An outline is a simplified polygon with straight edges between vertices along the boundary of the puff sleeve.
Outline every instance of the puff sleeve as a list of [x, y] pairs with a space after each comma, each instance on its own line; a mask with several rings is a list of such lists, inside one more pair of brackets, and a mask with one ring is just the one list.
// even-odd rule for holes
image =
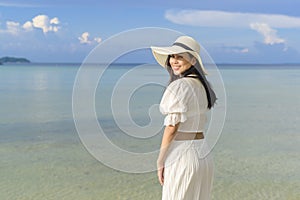
[[182, 123], [186, 121], [187, 120], [187, 116], [186, 116], [188, 100], [187, 96], [187, 92], [188, 88], [185, 85], [182, 79], [178, 79], [170, 84], [166, 89], [161, 100], [160, 105], [160, 111], [163, 115], [167, 115], [166, 116], [164, 120], [164, 125], [166, 126], [170, 125], [174, 126], [176, 124], [180, 122]]

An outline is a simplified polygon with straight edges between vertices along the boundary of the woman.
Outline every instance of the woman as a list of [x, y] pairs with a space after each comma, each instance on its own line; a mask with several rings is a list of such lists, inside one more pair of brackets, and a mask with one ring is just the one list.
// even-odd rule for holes
[[217, 99], [215, 94], [205, 76], [207, 73], [203, 65], [199, 54], [200, 50], [200, 46], [193, 38], [186, 36], [180, 36], [171, 47], [151, 47], [154, 56], [158, 63], [167, 69], [170, 74], [170, 82], [163, 95], [160, 105], [160, 111], [166, 116], [164, 122], [165, 127], [159, 155], [157, 162], [158, 174], [159, 183], [163, 186], [162, 197], [163, 200], [206, 200], [210, 199], [213, 179], [213, 161], [205, 142], [204, 137], [204, 129], [206, 122], [206, 114], [214, 105]]

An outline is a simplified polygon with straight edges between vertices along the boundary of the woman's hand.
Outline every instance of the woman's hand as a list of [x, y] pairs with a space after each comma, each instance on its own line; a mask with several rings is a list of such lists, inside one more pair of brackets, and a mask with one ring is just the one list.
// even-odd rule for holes
[[164, 183], [164, 167], [159, 167], [157, 171], [158, 179], [161, 185], [162, 187]]

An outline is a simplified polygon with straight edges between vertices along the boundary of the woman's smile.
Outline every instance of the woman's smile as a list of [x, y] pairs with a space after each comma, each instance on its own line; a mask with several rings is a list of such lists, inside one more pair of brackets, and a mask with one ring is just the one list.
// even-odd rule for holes
[[174, 66], [171, 68], [175, 71], [178, 71], [180, 68], [180, 66]]

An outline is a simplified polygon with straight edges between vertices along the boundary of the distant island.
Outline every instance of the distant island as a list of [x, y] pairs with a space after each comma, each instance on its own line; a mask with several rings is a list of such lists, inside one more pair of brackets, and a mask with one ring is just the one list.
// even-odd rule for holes
[[7, 57], [4, 57], [0, 58], [0, 65], [6, 63], [30, 63], [30, 60], [29, 60], [25, 58], [9, 57], [5, 56]]

